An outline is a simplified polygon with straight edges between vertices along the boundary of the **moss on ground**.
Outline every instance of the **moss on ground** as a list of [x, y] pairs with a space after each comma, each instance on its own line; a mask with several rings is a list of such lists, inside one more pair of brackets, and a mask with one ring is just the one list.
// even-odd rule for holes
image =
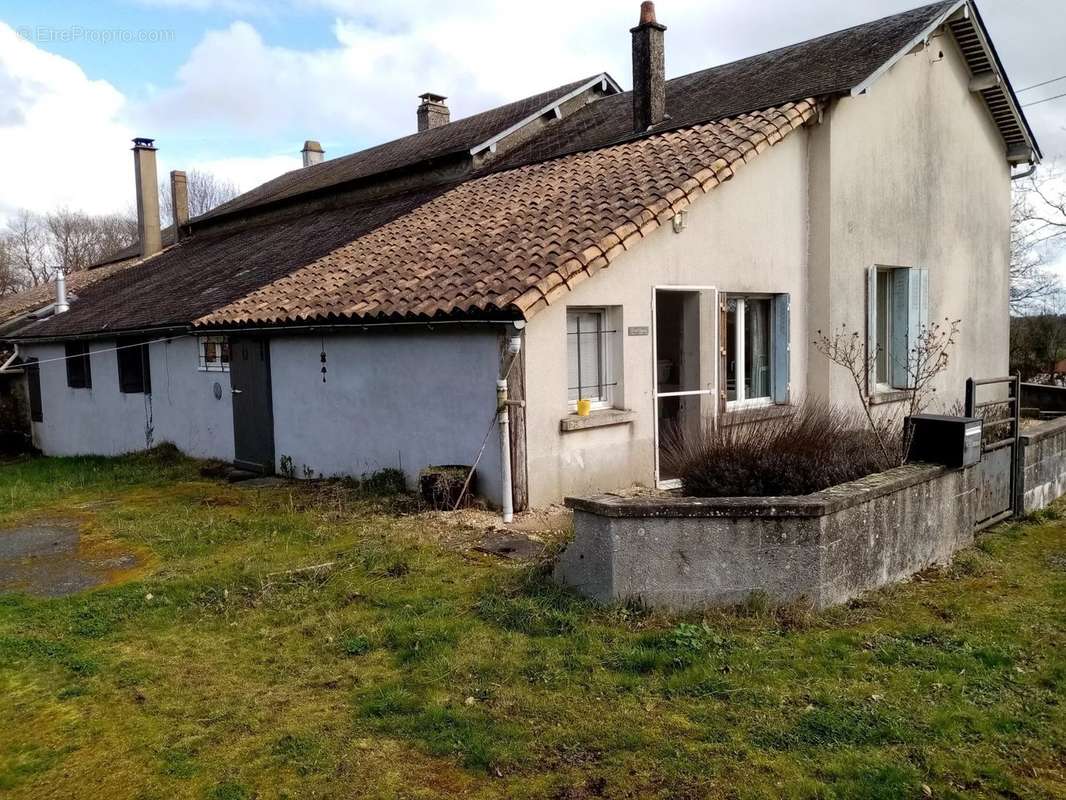
[[324, 501], [303, 488], [247, 490], [199, 479], [194, 464], [170, 456], [116, 459], [38, 459], [0, 468], [0, 524], [7, 526], [41, 515], [88, 514], [93, 530], [152, 555], [153, 571], [116, 586], [54, 601], [0, 594], [0, 795], [16, 798], [408, 798], [781, 797], [791, 798], [914, 797], [1063, 797], [1066, 778], [1066, 528], [1057, 515], [998, 528], [947, 570], [820, 615], [767, 611], [760, 602], [733, 613], [669, 618], [636, 607], [596, 608], [555, 587], [542, 571], [439, 548], [424, 516], [404, 515], [393, 501], [333, 493]]

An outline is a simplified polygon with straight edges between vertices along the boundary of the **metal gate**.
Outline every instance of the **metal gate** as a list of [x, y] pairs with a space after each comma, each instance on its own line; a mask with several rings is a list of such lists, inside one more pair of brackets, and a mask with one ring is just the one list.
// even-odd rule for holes
[[[980, 379], [969, 378], [966, 383], [965, 415], [983, 419], [982, 445], [982, 460], [977, 468], [977, 530], [981, 530], [1020, 513], [1022, 486], [1022, 460], [1020, 430], [1020, 376]], [[983, 387], [1008, 391], [1008, 397], [978, 402], [978, 391]]]

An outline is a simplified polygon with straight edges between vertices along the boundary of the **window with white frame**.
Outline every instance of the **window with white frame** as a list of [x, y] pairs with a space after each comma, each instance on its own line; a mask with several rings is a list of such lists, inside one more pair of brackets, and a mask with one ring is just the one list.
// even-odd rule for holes
[[228, 340], [223, 336], [199, 336], [199, 370], [206, 371], [228, 372], [230, 363], [230, 350]]
[[579, 399], [589, 400], [593, 409], [613, 408], [617, 383], [614, 373], [614, 341], [616, 333], [611, 327], [611, 316], [606, 308], [568, 308], [567, 316], [568, 403], [571, 408], [575, 408]]
[[725, 394], [727, 406], [733, 408], [789, 402], [789, 294], [724, 294], [723, 315]]
[[928, 319], [928, 274], [925, 268], [893, 267], [875, 266], [869, 270], [867, 307], [868, 319], [868, 352], [872, 354], [870, 392], [909, 388], [911, 384], [910, 367], [912, 352]]

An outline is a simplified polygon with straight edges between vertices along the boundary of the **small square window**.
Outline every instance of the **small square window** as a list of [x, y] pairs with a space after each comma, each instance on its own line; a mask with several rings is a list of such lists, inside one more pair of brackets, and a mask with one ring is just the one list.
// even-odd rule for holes
[[230, 352], [228, 339], [223, 336], [200, 336], [199, 341], [199, 370], [206, 371], [229, 372]]
[[567, 313], [568, 405], [574, 409], [580, 399], [590, 400], [593, 409], [611, 408], [614, 404], [616, 381], [613, 370], [615, 337], [617, 332], [611, 328], [608, 311], [604, 308], [570, 308]]
[[68, 388], [92, 388], [91, 366], [88, 342], [70, 342], [65, 344], [65, 359]]

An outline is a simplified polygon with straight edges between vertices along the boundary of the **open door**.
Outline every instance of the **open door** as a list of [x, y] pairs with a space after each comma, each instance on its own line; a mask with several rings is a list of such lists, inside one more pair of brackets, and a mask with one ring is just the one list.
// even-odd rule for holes
[[684, 437], [698, 435], [703, 423], [712, 421], [717, 411], [717, 367], [718, 361], [717, 328], [717, 290], [712, 287], [664, 287], [655, 287], [653, 299], [654, 347], [654, 392], [656, 435], [656, 484], [661, 488], [671, 488], [679, 485], [678, 476], [671, 471], [667, 454], [672, 444]]
[[240, 468], [264, 474], [273, 474], [275, 461], [269, 341], [266, 337], [242, 337], [230, 338], [230, 376], [232, 396], [235, 456], [234, 463]]

